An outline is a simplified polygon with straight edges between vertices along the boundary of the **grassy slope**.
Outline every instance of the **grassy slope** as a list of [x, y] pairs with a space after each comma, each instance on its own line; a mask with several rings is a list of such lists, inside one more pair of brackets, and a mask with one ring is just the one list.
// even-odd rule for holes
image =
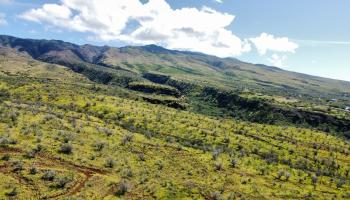
[[[120, 68], [133, 72], [126, 76], [132, 76], [139, 77], [140, 73], [149, 72], [160, 72], [182, 80], [220, 87], [228, 89], [237, 88], [241, 89], [246, 88], [255, 92], [261, 92], [265, 94], [275, 95], [277, 93], [283, 96], [292, 96], [304, 99], [308, 96], [313, 96], [316, 100], [320, 97], [329, 99], [336, 98], [346, 98], [349, 103], [350, 84], [349, 82], [333, 80], [286, 71], [278, 68], [261, 65], [256, 65], [229, 58], [224, 59], [199, 53], [176, 51], [169, 50], [153, 45], [138, 47], [124, 47], [120, 48], [106, 47], [99, 47], [88, 45], [79, 46], [74, 44], [53, 40], [38, 40], [22, 39], [9, 36], [0, 36], [0, 44], [24, 51], [36, 59], [63, 64], [71, 63], [76, 65], [81, 64], [91, 67], [98, 67], [102, 70], [115, 74], [121, 73]], [[113, 67], [117, 71], [112, 70]]]
[[[7, 198], [13, 195], [22, 200], [30, 196], [34, 198], [51, 198], [116, 199], [120, 198], [133, 199], [279, 199], [349, 199], [350, 143], [324, 133], [310, 130], [241, 122], [232, 120], [218, 119], [185, 111], [176, 110], [165, 106], [150, 104], [137, 99], [138, 93], [134, 93], [112, 86], [94, 84], [64, 67], [37, 62], [14, 53], [0, 58], [0, 136], [0, 179], [0, 198]], [[65, 146], [73, 149], [69, 155], [59, 151]], [[48, 177], [48, 169], [55, 172], [53, 180], [43, 179]], [[49, 74], [52, 79], [40, 78], [41, 74]], [[123, 195], [121, 185], [127, 186], [127, 192]], [[37, 172], [32, 174], [34, 167]]]
[[0, 47], [0, 71], [9, 75], [19, 75], [47, 79], [57, 79], [57, 78], [71, 82], [75, 81], [83, 83], [89, 81], [85, 77], [79, 74], [74, 73], [69, 69], [65, 67], [58, 65], [53, 64], [49, 64], [37, 61], [33, 59], [29, 56], [25, 54], [20, 53], [12, 49], [4, 47]]
[[321, 96], [325, 93], [335, 95], [334, 98], [341, 95], [338, 93], [350, 93], [350, 83], [346, 82], [311, 76], [287, 71], [272, 67], [260, 65], [254, 65], [249, 63], [245, 63], [234, 59], [222, 59], [212, 56], [201, 54], [166, 50], [156, 46], [148, 46], [144, 47], [127, 47], [119, 49], [111, 48], [104, 53], [101, 62], [116, 66], [120, 66], [139, 72], [160, 72], [183, 80], [192, 81], [197, 81], [204, 84], [209, 84], [216, 87], [219, 86], [226, 88], [235, 88], [239, 87], [248, 88], [255, 91], [271, 92], [286, 91], [297, 96], [297, 94]]

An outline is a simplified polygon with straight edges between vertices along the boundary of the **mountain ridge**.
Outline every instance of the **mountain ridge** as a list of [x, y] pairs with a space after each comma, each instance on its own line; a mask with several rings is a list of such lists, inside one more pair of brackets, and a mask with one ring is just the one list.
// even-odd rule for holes
[[[7, 45], [15, 40], [15, 41], [19, 40], [20, 42], [15, 44], [20, 45], [22, 42], [27, 41], [35, 43], [40, 42], [47, 42], [52, 44], [55, 43], [76, 48], [80, 47], [82, 50], [85, 46], [90, 50], [94, 51], [98, 55], [109, 49], [117, 49], [121, 50], [131, 48], [142, 49], [152, 53], [156, 53], [185, 54], [202, 56], [211, 57], [220, 60], [227, 60], [254, 65], [260, 67], [272, 69], [285, 71], [295, 73], [306, 76], [319, 78], [345, 82], [350, 83], [349, 81], [331, 78], [302, 73], [294, 71], [290, 71], [274, 66], [263, 64], [256, 63], [256, 64], [251, 63], [244, 61], [238, 59], [233, 57], [225, 57], [223, 58], [199, 52], [176, 50], [168, 49], [161, 46], [155, 44], [151, 44], [142, 46], [132, 46], [128, 45], [120, 47], [117, 47], [105, 45], [101, 46], [97, 45], [85, 44], [79, 45], [74, 43], [68, 42], [62, 40], [48, 39], [39, 39], [21, 38], [13, 36], [7, 35], [0, 35], [0, 39], [1, 45]], [[85, 56], [81, 57], [85, 61], [93, 62], [89, 58]], [[30, 56], [36, 58], [39, 56], [35, 53]], [[47, 49], [47, 51], [54, 50], [52, 49]], [[58, 50], [64, 50], [59, 48]], [[88, 60], [85, 59], [88, 58]], [[11, 46], [14, 47], [16, 46]]]
[[[275, 67], [259, 64], [254, 64], [243, 62], [234, 58], [221, 58], [200, 53], [165, 49], [156, 45], [138, 46], [128, 46], [119, 48], [106, 46], [78, 45], [58, 40], [43, 40], [23, 39], [10, 36], [0, 36], [0, 45], [28, 55], [34, 59], [45, 63], [56, 64], [64, 66], [96, 83], [120, 87], [146, 94], [141, 97], [146, 101], [157, 104], [164, 104], [175, 108], [186, 109], [205, 114], [224, 117], [232, 117], [249, 121], [271, 124], [277, 123], [281, 124], [285, 123], [310, 127], [316, 127], [328, 132], [332, 131], [341, 132], [348, 131], [349, 117], [346, 109], [350, 104], [350, 82], [324, 78], [288, 71]], [[328, 128], [320, 127], [320, 123], [328, 123]]]

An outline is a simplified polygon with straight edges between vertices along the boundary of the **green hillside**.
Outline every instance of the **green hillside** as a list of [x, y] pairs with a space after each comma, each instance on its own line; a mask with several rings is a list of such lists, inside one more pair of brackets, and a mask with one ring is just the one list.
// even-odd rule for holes
[[139, 76], [146, 72], [155, 72], [169, 75], [176, 79], [178, 79], [231, 89], [245, 89], [267, 93], [274, 94], [278, 92], [286, 96], [293, 96], [304, 95], [316, 98], [325, 97], [325, 93], [329, 98], [346, 97], [349, 101], [350, 86], [349, 82], [335, 80], [311, 76], [287, 71], [274, 67], [247, 63], [231, 58], [220, 58], [213, 56], [198, 53], [170, 50], [154, 45], [135, 47], [126, 47], [118, 48], [105, 46], [101, 47], [86, 45], [81, 46], [61, 41], [51, 40], [40, 40], [24, 39], [7, 36], [0, 36], [0, 44], [17, 49], [27, 53], [35, 59], [47, 62], [91, 66], [89, 67], [98, 66], [100, 70], [105, 70], [113, 74], [113, 72], [125, 71], [135, 76]]
[[[144, 93], [141, 98], [151, 103], [167, 105], [174, 108], [184, 109], [201, 114], [218, 117], [232, 118], [252, 122], [281, 125], [290, 125], [307, 128], [312, 128], [349, 137], [350, 125], [350, 114], [344, 109], [350, 105], [350, 82], [328, 79], [290, 72], [274, 67], [250, 64], [231, 58], [224, 59], [199, 53], [169, 50], [153, 45], [138, 47], [127, 47], [117, 48], [105, 46], [101, 47], [86, 45], [81, 46], [56, 40], [40, 40], [24, 39], [7, 36], [0, 36], [0, 45], [26, 54], [36, 60], [65, 66], [82, 75], [94, 82], [136, 90]], [[136, 88], [135, 83], [139, 84]]]
[[[4, 47], [0, 47], [0, 179], [0, 199], [102, 199], [276, 199], [350, 199], [350, 145], [348, 136], [350, 116], [343, 106], [349, 103], [349, 83], [303, 75], [275, 68], [250, 64], [231, 59], [221, 59], [197, 53], [173, 51], [154, 46], [120, 48], [80, 46], [58, 41], [25, 40], [2, 36], [0, 40]], [[282, 88], [285, 83], [296, 89]], [[258, 86], [261, 81], [270, 86]], [[285, 94], [284, 89], [292, 92]], [[288, 79], [283, 81], [281, 75]], [[307, 80], [302, 82], [293, 79]]]

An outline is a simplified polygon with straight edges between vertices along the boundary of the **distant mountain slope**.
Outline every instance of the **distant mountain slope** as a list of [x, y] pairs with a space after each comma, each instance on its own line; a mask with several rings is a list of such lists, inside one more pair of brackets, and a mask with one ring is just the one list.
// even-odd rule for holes
[[101, 70], [106, 70], [112, 73], [120, 73], [120, 70], [127, 72], [129, 77], [133, 77], [134, 73], [139, 74], [147, 72], [156, 72], [172, 76], [173, 78], [217, 86], [228, 89], [249, 89], [255, 91], [266, 93], [277, 93], [294, 96], [303, 95], [310, 95], [316, 97], [323, 97], [330, 94], [330, 98], [338, 98], [345, 94], [350, 95], [350, 83], [348, 82], [323, 78], [287, 71], [274, 67], [262, 65], [256, 65], [229, 58], [220, 58], [213, 56], [198, 53], [170, 50], [158, 46], [152, 45], [137, 47], [127, 47], [117, 48], [104, 46], [100, 47], [89, 45], [83, 45], [81, 46], [57, 40], [42, 40], [22, 39], [9, 36], [0, 36], [0, 44], [26, 52], [35, 59], [53, 63], [66, 64], [83, 64], [94, 68], [98, 65]]
[[90, 82], [85, 77], [79, 74], [75, 73], [70, 69], [66, 67], [58, 65], [41, 62], [33, 59], [29, 56], [25, 54], [19, 52], [7, 47], [0, 47], [0, 72], [11, 76], [18, 75], [28, 77], [32, 77], [44, 79], [53, 79], [60, 80], [66, 82], [81, 82], [79, 83]]
[[[311, 127], [330, 132], [335, 131], [342, 134], [350, 130], [350, 113], [344, 110], [350, 103], [350, 82], [328, 79], [283, 70], [279, 68], [263, 65], [256, 65], [240, 61], [233, 58], [220, 58], [200, 53], [170, 50], [154, 45], [116, 48], [105, 46], [101, 47], [89, 45], [78, 45], [56, 40], [43, 40], [23, 39], [10, 36], [0, 36], [0, 45], [3, 52], [21, 57], [26, 57], [31, 62], [58, 64], [69, 68], [73, 71], [83, 75], [91, 81], [108, 85], [119, 86], [142, 93], [141, 99], [157, 104], [163, 104], [176, 108], [189, 110], [203, 114], [224, 117], [232, 117], [243, 120], [261, 123], [295, 125], [303, 127]], [[42, 74], [47, 74], [48, 69], [33, 68], [31, 73], [37, 72]], [[17, 63], [13, 66], [22, 66]]]

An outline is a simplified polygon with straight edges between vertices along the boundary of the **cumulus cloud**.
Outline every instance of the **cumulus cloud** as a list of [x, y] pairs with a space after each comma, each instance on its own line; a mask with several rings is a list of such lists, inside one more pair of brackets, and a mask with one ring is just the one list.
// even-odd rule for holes
[[[84, 0], [63, 0], [57, 4], [45, 4], [40, 8], [36, 9], [32, 9], [20, 15], [20, 17], [27, 20], [45, 24], [73, 31], [93, 33], [95, 37], [104, 40], [118, 40], [134, 44], [156, 44], [164, 46], [171, 49], [177, 49], [195, 51], [216, 55], [222, 57], [237, 56], [245, 52], [250, 51], [250, 43], [246, 40], [242, 40], [227, 28], [234, 20], [236, 16], [226, 13], [222, 13], [207, 7], [199, 9], [195, 8], [188, 8], [174, 9], [164, 0], [150, 0], [146, 3], [136, 0], [92, 0], [88, 1]], [[128, 27], [131, 22], [136, 26], [131, 31]]]
[[288, 38], [276, 38], [272, 35], [265, 33], [256, 38], [244, 39], [239, 38], [228, 28], [234, 20], [235, 16], [231, 14], [220, 12], [211, 8], [207, 7], [198, 8], [186, 7], [178, 9], [174, 9], [164, 0], [150, 0], [146, 2], [139, 0], [62, 0], [58, 3], [43, 4], [40, 8], [28, 10], [19, 16], [23, 19], [43, 24], [47, 27], [54, 27], [58, 30], [90, 33], [89, 38], [93, 38], [106, 41], [116, 40], [131, 44], [143, 45], [150, 44], [157, 44], [172, 49], [196, 51], [223, 57], [239, 56], [243, 53], [251, 51], [251, 45], [254, 44], [257, 48], [260, 54], [264, 54], [268, 51], [285, 52], [294, 52], [298, 45], [289, 41]]
[[4, 13], [0, 13], [0, 26], [3, 25], [7, 25], [7, 22], [5, 18], [6, 18], [6, 15]]
[[297, 48], [299, 47], [297, 43], [292, 42], [286, 37], [284, 37], [278, 38], [270, 34], [264, 33], [263, 33], [258, 37], [254, 38], [250, 38], [250, 41], [254, 44], [257, 49], [259, 53], [259, 54], [264, 55], [269, 51], [282, 52], [287, 52], [294, 53]]
[[280, 56], [276, 54], [273, 54], [269, 59], [268, 57], [268, 61], [274, 66], [279, 67], [286, 67], [284, 63], [286, 61], [287, 57], [288, 56], [282, 55], [284, 56]]
[[223, 0], [213, 0], [218, 3], [223, 3]]

